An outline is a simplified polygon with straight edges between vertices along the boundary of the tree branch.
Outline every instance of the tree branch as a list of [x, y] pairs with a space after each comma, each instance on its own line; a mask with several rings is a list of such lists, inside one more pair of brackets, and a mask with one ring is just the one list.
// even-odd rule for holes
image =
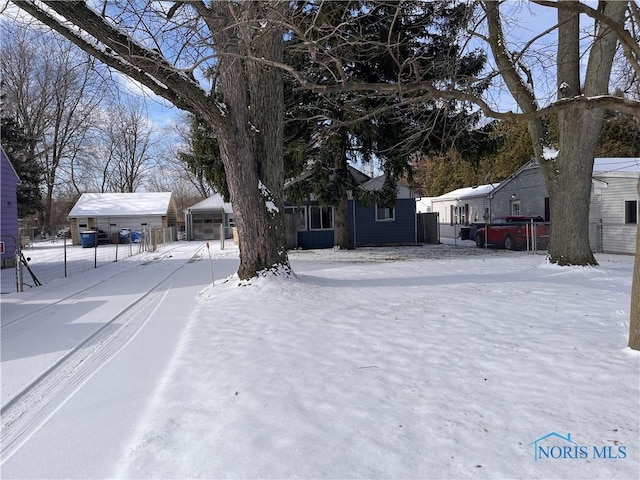
[[[583, 13], [607, 26], [615, 33], [622, 47], [625, 56], [635, 71], [640, 75], [640, 45], [624, 27], [624, 23], [619, 22], [591, 7], [578, 1], [562, 1], [562, 2], [546, 0], [532, 0], [533, 3], [543, 6], [561, 9], [579, 13]], [[632, 14], [638, 10], [635, 2], [631, 2], [631, 10]]]
[[[121, 72], [142, 84], [159, 96], [166, 99], [181, 109], [192, 111], [194, 103], [206, 111], [208, 107], [205, 93], [193, 78], [173, 67], [157, 52], [147, 49], [137, 44], [124, 34], [114, 28], [92, 10], [87, 7], [84, 1], [71, 1], [67, 2], [49, 1], [43, 2], [54, 12], [73, 24], [84, 25], [83, 29], [95, 42], [95, 44], [86, 39], [81, 31], [75, 28], [65, 25], [49, 11], [39, 6], [33, 1], [19, 1], [13, 0], [14, 4], [63, 36], [83, 50], [107, 65]], [[187, 102], [183, 96], [197, 101]]]

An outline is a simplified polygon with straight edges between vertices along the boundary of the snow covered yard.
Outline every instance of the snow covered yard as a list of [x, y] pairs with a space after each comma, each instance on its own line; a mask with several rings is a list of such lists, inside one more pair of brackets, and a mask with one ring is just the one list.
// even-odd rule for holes
[[[165, 379], [124, 455], [116, 477], [143, 478], [637, 478], [639, 471], [639, 356], [626, 348], [632, 258], [602, 256], [599, 268], [562, 268], [546, 264], [543, 256], [441, 246], [412, 249], [364, 249], [356, 252], [314, 251], [292, 252], [291, 259], [298, 279], [260, 279], [240, 288], [234, 279], [203, 291]], [[534, 461], [534, 441], [554, 431], [590, 449], [587, 458], [545, 458]], [[617, 453], [622, 445], [625, 458], [594, 458], [593, 450]], [[547, 447], [566, 446], [554, 436]]]
[[[141, 261], [134, 269], [125, 261], [92, 271], [92, 277], [105, 276], [102, 293], [122, 296], [114, 270], [124, 268], [133, 281], [139, 267], [149, 283], [180, 265], [150, 318], [132, 340], [81, 386], [2, 467], [2, 478], [427, 478], [637, 478], [640, 471], [639, 385], [640, 355], [626, 348], [633, 257], [599, 255], [600, 267], [561, 267], [547, 264], [543, 255], [445, 245], [348, 251], [318, 250], [289, 252], [296, 278], [277, 277], [241, 282], [231, 275], [238, 249], [212, 252], [217, 285], [210, 286], [210, 268], [204, 249], [184, 244], [149, 264]], [[49, 302], [55, 298], [55, 285], [41, 287]], [[11, 312], [20, 312], [19, 297], [11, 296]], [[31, 289], [28, 301], [37, 304], [40, 290]], [[78, 276], [69, 286], [83, 285]], [[34, 363], [34, 356], [16, 360]]]

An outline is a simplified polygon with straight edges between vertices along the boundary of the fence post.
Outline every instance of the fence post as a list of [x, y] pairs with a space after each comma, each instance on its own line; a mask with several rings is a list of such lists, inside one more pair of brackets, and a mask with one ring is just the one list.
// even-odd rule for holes
[[67, 241], [66, 234], [65, 234], [63, 239], [64, 243], [63, 242], [64, 258], [64, 278], [67, 278]]
[[210, 267], [212, 282], [212, 286], [215, 286], [214, 273], [212, 260], [209, 243], [208, 241], [206, 244], [206, 247], [208, 252]]
[[97, 258], [98, 238], [98, 234], [97, 230], [95, 231], [94, 232], [94, 268], [97, 268]]
[[16, 256], [16, 281], [17, 285], [16, 285], [18, 293], [19, 292], [23, 292], [23, 282], [22, 271], [21, 258], [21, 253], [17, 253]]
[[597, 232], [597, 240], [599, 243], [598, 248], [597, 248], [599, 253], [600, 253], [604, 252], [603, 231], [603, 221], [600, 217]]
[[220, 246], [221, 250], [224, 250], [225, 238], [225, 228], [223, 223], [221, 223], [220, 226]]

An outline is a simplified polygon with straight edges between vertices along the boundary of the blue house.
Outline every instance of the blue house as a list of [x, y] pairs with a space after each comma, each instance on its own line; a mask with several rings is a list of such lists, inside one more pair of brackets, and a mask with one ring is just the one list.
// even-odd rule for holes
[[19, 182], [19, 178], [3, 148], [0, 145], [0, 157], [1, 167], [0, 171], [1, 187], [1, 209], [0, 216], [1, 222], [0, 231], [1, 267], [6, 268], [15, 266], [15, 262], [18, 245], [19, 234], [18, 219], [17, 188]]
[[[366, 204], [351, 197], [348, 201], [348, 226], [352, 242], [355, 247], [378, 246], [417, 245], [416, 197], [410, 189], [399, 184], [396, 189], [396, 200], [394, 206], [388, 207], [375, 204]], [[285, 210], [285, 231], [288, 248], [301, 248], [308, 249], [331, 248], [335, 245], [334, 236], [334, 206], [321, 206], [313, 198], [301, 205], [286, 205]], [[371, 178], [354, 169], [350, 169], [355, 181], [359, 183], [358, 188], [370, 191], [381, 190], [384, 184], [385, 176]]]

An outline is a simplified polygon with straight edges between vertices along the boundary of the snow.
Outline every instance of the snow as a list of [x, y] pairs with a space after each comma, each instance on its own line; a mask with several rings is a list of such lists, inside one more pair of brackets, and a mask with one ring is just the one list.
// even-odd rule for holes
[[275, 215], [279, 212], [279, 208], [277, 206], [274, 202], [271, 193], [268, 189], [262, 182], [261, 180], [258, 180], [258, 188], [262, 197], [265, 199], [265, 206], [267, 210], [271, 215]]
[[543, 146], [543, 155], [542, 155], [545, 160], [555, 160], [557, 157], [559, 153], [560, 152], [552, 147], [545, 146], [544, 148]]
[[216, 193], [188, 208], [189, 211], [191, 211], [221, 209], [226, 213], [230, 214], [233, 213], [233, 208], [231, 203], [225, 203], [222, 195]]
[[437, 197], [433, 197], [432, 201], [438, 200], [457, 199], [470, 198], [482, 196], [485, 196], [499, 186], [499, 183], [493, 183], [489, 184], [467, 187], [460, 188], [446, 193]]
[[138, 216], [147, 215], [166, 215], [171, 201], [171, 192], [148, 192], [144, 193], [83, 193], [68, 215], [70, 217], [93, 216], [125, 216], [134, 215]]
[[[153, 254], [141, 255], [24, 292], [2, 296], [2, 360], [3, 444], [8, 430], [4, 408], [10, 397], [74, 348], [84, 359], [44, 391], [40, 414], [29, 416], [40, 398], [33, 395], [12, 446], [3, 448], [1, 478], [637, 478], [640, 466], [640, 433], [638, 415], [640, 355], [626, 348], [633, 256], [598, 255], [599, 267], [560, 267], [546, 263], [544, 255], [474, 248], [465, 243], [415, 247], [290, 251], [290, 260], [297, 277], [276, 276], [240, 282], [233, 274], [238, 264], [238, 247], [205, 249], [202, 243], [177, 242]], [[625, 458], [534, 458], [534, 442], [554, 432], [558, 434], [539, 442], [562, 446], [568, 434], [577, 445], [625, 453]], [[101, 336], [78, 347], [92, 332], [106, 326]], [[134, 298], [141, 298], [124, 316], [118, 316]], [[107, 323], [113, 317], [122, 329]]]
[[640, 174], [640, 158], [636, 157], [620, 157], [616, 158], [594, 158], [594, 165], [593, 169], [594, 175], [609, 173], [623, 173], [627, 174], [629, 173]]

